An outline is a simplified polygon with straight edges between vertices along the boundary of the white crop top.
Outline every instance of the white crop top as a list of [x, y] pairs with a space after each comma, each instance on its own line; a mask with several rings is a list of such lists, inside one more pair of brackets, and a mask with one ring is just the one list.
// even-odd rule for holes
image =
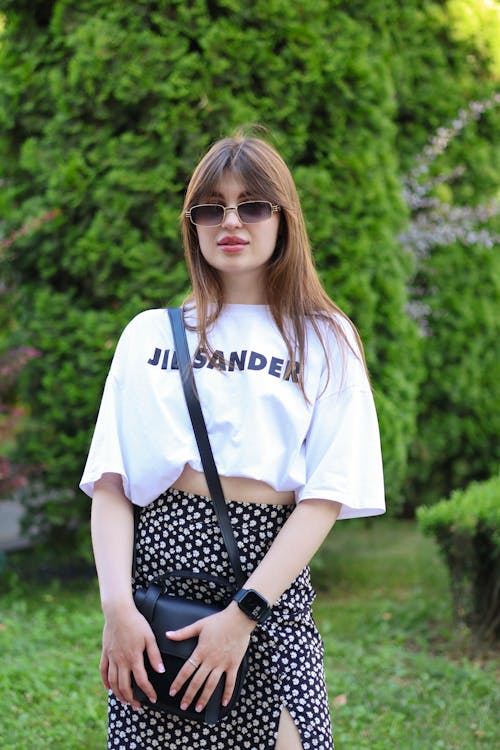
[[[201, 351], [194, 360], [195, 378], [219, 475], [259, 479], [279, 491], [294, 491], [297, 502], [310, 498], [338, 501], [343, 505], [339, 519], [377, 515], [385, 511], [382, 463], [378, 425], [372, 394], [362, 364], [352, 352], [346, 351], [343, 362], [334, 334], [328, 333], [331, 375], [328, 384], [324, 351], [314, 331], [309, 327], [305, 379], [308, 404], [297, 384], [284, 376], [289, 354], [267, 306], [227, 304], [209, 334], [210, 343], [223, 359], [210, 359]], [[125, 495], [136, 505], [146, 506], [175, 482], [187, 462], [195, 471], [203, 470], [183, 395], [167, 311], [156, 308], [139, 314], [128, 324], [119, 340], [106, 383], [88, 457], [80, 488], [92, 497], [94, 483], [107, 471], [122, 475]], [[197, 349], [197, 333], [186, 331], [192, 356]], [[355, 347], [351, 327], [345, 324], [350, 339]]]

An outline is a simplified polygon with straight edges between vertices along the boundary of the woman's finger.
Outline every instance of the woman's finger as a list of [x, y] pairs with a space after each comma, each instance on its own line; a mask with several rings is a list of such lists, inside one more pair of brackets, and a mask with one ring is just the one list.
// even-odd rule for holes
[[[223, 673], [220, 669], [214, 669], [209, 675], [204, 685], [202, 694], [197, 701], [195, 707], [195, 711], [201, 712], [206, 706], [218, 684]], [[192, 701], [196, 695], [195, 691], [191, 700]]]
[[234, 669], [227, 672], [225, 676], [225, 685], [223, 694], [222, 699], [222, 705], [227, 706], [231, 700], [234, 690], [238, 670]]
[[106, 690], [110, 690], [109, 676], [108, 678], [109, 666], [109, 660], [107, 656], [103, 652], [101, 656], [99, 667], [100, 674], [104, 686]]
[[[176, 676], [171, 685], [170, 692], [170, 696], [173, 696], [178, 693], [185, 683], [192, 678], [198, 671], [200, 667], [200, 664], [196, 658], [194, 652], [189, 659], [184, 664]], [[202, 683], [199, 681], [198, 688], [200, 688]]]
[[189, 625], [174, 631], [166, 631], [165, 636], [172, 640], [182, 640], [198, 636], [202, 629], [204, 620], [199, 620]]
[[110, 663], [108, 673], [108, 680], [110, 688], [113, 693], [118, 700], [123, 703], [128, 703], [124, 697], [121, 693], [119, 683], [118, 668], [114, 663]]
[[131, 682], [131, 674], [130, 670], [124, 667], [118, 668], [118, 687], [120, 695], [125, 702], [130, 704], [134, 704], [138, 705], [138, 703], [133, 697]]
[[[134, 664], [132, 669], [134, 678], [137, 685], [146, 695], [152, 703], [156, 703], [157, 695], [152, 684], [149, 680], [144, 664], [144, 660], [142, 659], [135, 664]], [[134, 707], [139, 707], [139, 702], [134, 699], [134, 704], [138, 704]]]
[[[181, 709], [185, 710], [189, 707], [211, 673], [211, 669], [201, 665], [195, 672], [191, 680], [190, 680], [182, 697], [181, 704]], [[211, 691], [213, 693], [213, 687]]]
[[161, 654], [156, 639], [154, 635], [151, 630], [149, 635], [146, 639], [146, 652], [150, 663], [155, 671], [161, 674], [165, 673], [165, 668]]

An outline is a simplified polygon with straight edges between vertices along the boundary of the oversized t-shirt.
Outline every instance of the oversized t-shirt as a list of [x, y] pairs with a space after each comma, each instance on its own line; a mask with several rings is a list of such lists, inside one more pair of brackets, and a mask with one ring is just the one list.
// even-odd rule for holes
[[[219, 475], [260, 479], [278, 491], [294, 491], [297, 503], [307, 499], [333, 500], [342, 504], [339, 519], [377, 515], [385, 511], [382, 463], [378, 425], [372, 394], [361, 359], [345, 346], [343, 355], [333, 333], [325, 326], [330, 375], [323, 347], [312, 327], [308, 324], [305, 381], [306, 398], [291, 376], [287, 348], [267, 306], [227, 304], [208, 334], [215, 356], [199, 350], [197, 332], [187, 331], [197, 387]], [[126, 327], [119, 340], [107, 379], [89, 453], [80, 488], [91, 497], [94, 483], [106, 472], [121, 474], [125, 495], [136, 505], [146, 506], [174, 483], [187, 464], [197, 471], [203, 470], [183, 394], [169, 319], [166, 310], [154, 309], [140, 313]], [[349, 323], [341, 321], [354, 350], [356, 345]]]

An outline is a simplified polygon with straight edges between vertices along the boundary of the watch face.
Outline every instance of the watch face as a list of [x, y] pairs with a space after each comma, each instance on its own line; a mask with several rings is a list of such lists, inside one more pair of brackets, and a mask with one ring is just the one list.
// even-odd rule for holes
[[256, 592], [249, 590], [245, 595], [242, 603], [244, 604], [245, 611], [247, 611], [250, 617], [254, 618], [258, 618], [262, 612], [267, 606], [267, 602]]

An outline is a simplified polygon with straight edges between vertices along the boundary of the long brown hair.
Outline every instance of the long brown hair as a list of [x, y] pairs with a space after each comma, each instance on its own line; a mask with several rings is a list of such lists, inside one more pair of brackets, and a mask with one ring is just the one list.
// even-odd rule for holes
[[214, 354], [207, 337], [209, 329], [221, 312], [224, 303], [222, 283], [217, 271], [207, 263], [201, 252], [196, 228], [185, 215], [185, 211], [194, 205], [205, 202], [214, 192], [226, 175], [230, 174], [241, 181], [252, 195], [280, 206], [280, 223], [275, 250], [269, 261], [265, 279], [267, 303], [276, 324], [287, 346], [290, 362], [298, 361], [299, 366], [297, 375], [292, 364], [292, 374], [304, 393], [304, 374], [307, 338], [306, 320], [310, 323], [321, 341], [330, 373], [327, 344], [321, 331], [320, 322], [326, 323], [335, 335], [342, 352], [347, 348], [355, 351], [349, 342], [340, 319], [346, 320], [352, 328], [361, 357], [366, 368], [361, 341], [354, 325], [325, 292], [316, 272], [299, 198], [290, 170], [276, 150], [268, 143], [260, 138], [238, 135], [217, 141], [200, 161], [192, 176], [187, 189], [182, 216], [182, 230], [185, 253], [192, 286], [192, 294], [185, 300], [185, 305], [195, 302], [200, 347]]

